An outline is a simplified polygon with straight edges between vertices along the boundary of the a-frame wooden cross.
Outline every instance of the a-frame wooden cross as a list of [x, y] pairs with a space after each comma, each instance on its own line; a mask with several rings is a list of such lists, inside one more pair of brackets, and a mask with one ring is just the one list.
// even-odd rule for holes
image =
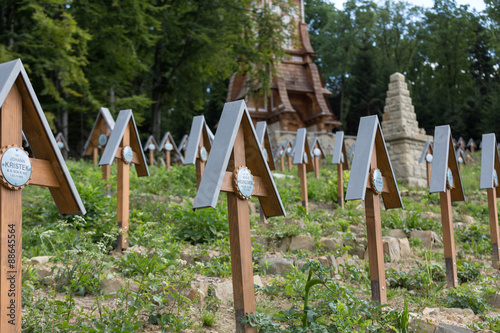
[[326, 159], [326, 155], [322, 145], [318, 137], [316, 135], [313, 140], [310, 147], [311, 156], [313, 157], [313, 162], [315, 173], [316, 180], [317, 179], [319, 179], [320, 173], [320, 159], [322, 160]]
[[154, 153], [154, 152], [159, 150], [159, 147], [153, 135], [150, 135], [146, 141], [143, 147], [144, 147], [144, 151], [149, 151], [149, 165], [152, 166], [155, 164]]
[[271, 143], [267, 129], [267, 122], [263, 121], [257, 123], [255, 127], [257, 138], [260, 144], [267, 162], [270, 170], [277, 170], [275, 165], [273, 156]]
[[186, 151], [186, 155], [184, 159], [184, 165], [195, 164], [196, 166], [197, 190], [199, 187], [200, 183], [211, 148], [211, 132], [206, 124], [204, 116], [200, 115], [201, 116], [195, 116], [193, 119]]
[[257, 332], [256, 328], [241, 324], [242, 317], [249, 313], [255, 313], [256, 309], [254, 290], [248, 198], [253, 195], [258, 197], [262, 208], [266, 217], [286, 214], [264, 155], [261, 149], [249, 114], [244, 101], [240, 100], [225, 104], [218, 127], [211, 152], [193, 205], [194, 209], [209, 207], [216, 207], [220, 191], [227, 192], [227, 199], [230, 239], [231, 258], [235, 313], [236, 321], [236, 332]]
[[465, 139], [464, 141], [463, 137], [459, 137], [458, 141], [457, 142], [458, 145], [460, 149], [465, 150], [466, 144]]
[[[108, 108], [101, 107], [98, 114], [95, 122], [91, 132], [84, 147], [83, 151], [83, 155], [93, 155], [94, 166], [98, 166], [99, 161], [98, 157], [98, 153], [99, 149], [103, 152], [105, 148], [115, 124], [115, 122]], [[109, 179], [111, 170], [110, 165], [102, 165], [102, 179], [105, 180]]]
[[284, 149], [288, 164], [288, 171], [291, 172], [292, 167], [293, 145], [291, 141], [290, 140], [286, 140], [288, 141], [284, 144]]
[[431, 172], [432, 168], [433, 152], [432, 144], [430, 141], [426, 141], [419, 160], [419, 163], [426, 162], [426, 169], [427, 187], [430, 187]]
[[111, 165], [116, 158], [117, 162], [117, 222], [118, 226], [121, 230], [121, 234], [117, 237], [117, 250], [123, 250], [129, 247], [128, 237], [129, 229], [129, 182], [130, 164], [134, 163], [136, 171], [138, 176], [149, 176], [149, 172], [140, 139], [132, 112], [132, 110], [121, 110], [117, 118], [115, 125], [100, 161], [100, 165]]
[[337, 165], [337, 183], [338, 205], [342, 208], [344, 208], [344, 197], [343, 174], [343, 170], [348, 170], [349, 166], [346, 147], [344, 139], [344, 131], [338, 131], [335, 136], [335, 140], [334, 147], [333, 151], [332, 164]]
[[305, 128], [300, 128], [297, 132], [293, 149], [293, 155], [294, 157], [293, 164], [298, 166], [298, 174], [300, 182], [301, 190], [301, 204], [305, 208], [307, 214], [309, 211], [308, 199], [307, 178], [307, 172], [311, 172], [314, 171], [313, 159], [312, 158], [307, 138], [307, 132]]
[[458, 170], [461, 171], [461, 168], [462, 166], [465, 162], [465, 156], [464, 152], [460, 147], [456, 152], [456, 157], [458, 164]]
[[[22, 188], [28, 185], [48, 186], [61, 215], [85, 214], [85, 210], [42, 109], [20, 59], [0, 64], [0, 184], [0, 263], [0, 333], [21, 333], [21, 319], [22, 307], [21, 300], [22, 282], [21, 278], [22, 270]], [[30, 158], [22, 147], [23, 131], [30, 144], [34, 157]]]
[[430, 193], [440, 192], [441, 213], [443, 236], [444, 252], [446, 268], [447, 282], [448, 287], [455, 288], [458, 284], [456, 258], [453, 224], [451, 201], [465, 201], [458, 164], [453, 147], [450, 125], [435, 126], [433, 163], [431, 176]]
[[280, 163], [281, 171], [284, 172], [285, 170], [285, 162], [284, 164], [285, 150], [283, 143], [282, 146], [281, 144], [277, 150], [277, 159], [279, 159]]
[[386, 209], [397, 208], [402, 208], [403, 206], [396, 181], [386, 147], [379, 121], [377, 116], [369, 116], [360, 118], [354, 157], [352, 164], [346, 196], [346, 200], [365, 200], [365, 206], [370, 274], [371, 283], [372, 299], [381, 303], [387, 302], [381, 222], [380, 207], [380, 195], [382, 195], [384, 203]]
[[474, 153], [477, 146], [474, 140], [472, 139], [474, 138], [470, 138], [467, 144], [467, 147], [470, 149], [471, 153]]
[[466, 149], [466, 151], [464, 153], [465, 162], [468, 168], [469, 167], [471, 166], [471, 163], [474, 159], [472, 155], [472, 154], [469, 149]]
[[[181, 164], [183, 163], [183, 155], [177, 147], [170, 132], [166, 132], [163, 137], [160, 144], [159, 149], [160, 151], [165, 150], [165, 159], [167, 171], [170, 171], [171, 167], [172, 159], [174, 163]], [[173, 152], [173, 157], [172, 155]]]
[[482, 134], [482, 141], [483, 145], [481, 157], [481, 165], [480, 188], [487, 190], [490, 230], [492, 249], [492, 256], [493, 268], [500, 269], [500, 246], [499, 225], [498, 216], [497, 199], [500, 195], [499, 177], [500, 175], [500, 159], [498, 151], [496, 148], [497, 144], [495, 133]]
[[64, 159], [67, 159], [68, 155], [69, 150], [70, 152], [69, 146], [66, 139], [62, 133], [63, 132], [59, 132], [56, 136], [55, 139], [58, 147], [61, 151]]
[[187, 145], [189, 137], [187, 134], [185, 134], [180, 141], [179, 145], [177, 146], [180, 153], [181, 152], [182, 154], [183, 159], [185, 156]]

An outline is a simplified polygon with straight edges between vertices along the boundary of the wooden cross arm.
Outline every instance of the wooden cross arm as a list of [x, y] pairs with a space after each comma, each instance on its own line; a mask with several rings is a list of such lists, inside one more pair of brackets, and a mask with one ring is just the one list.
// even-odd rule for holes
[[[254, 187], [253, 196], [262, 197], [267, 197], [269, 194], [263, 181], [261, 177], [255, 176], [253, 176], [254, 183]], [[234, 192], [233, 181], [233, 172], [230, 172], [226, 171], [224, 177], [221, 189], [221, 191], [226, 192]]]
[[[51, 163], [47, 160], [38, 159], [34, 158], [30, 158], [32, 168], [31, 172], [31, 176], [29, 184], [34, 185], [48, 187], [60, 187], [60, 184], [55, 174]], [[3, 175], [0, 168], [0, 175], [4, 176]]]
[[[131, 163], [140, 164], [140, 160], [137, 153], [134, 150], [133, 153], [133, 157]], [[116, 152], [115, 157], [116, 158], [122, 159], [123, 157], [122, 153], [123, 147], [118, 147]]]

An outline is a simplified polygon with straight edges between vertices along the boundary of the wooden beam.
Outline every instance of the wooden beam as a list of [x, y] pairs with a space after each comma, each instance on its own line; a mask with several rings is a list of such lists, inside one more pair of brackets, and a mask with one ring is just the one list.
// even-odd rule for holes
[[288, 171], [291, 172], [292, 166], [292, 157], [290, 156], [287, 157], [288, 161]]
[[[131, 163], [133, 163], [137, 164], [141, 163], [141, 162], [138, 155], [139, 154], [134, 151], [133, 152], [133, 157]], [[121, 146], [117, 148], [117, 153], [116, 151], [115, 157], [118, 159], [122, 159], [122, 151], [124, 146]], [[130, 143], [126, 145], [130, 145]]]
[[283, 152], [283, 156], [282, 154], [280, 158], [281, 166], [281, 171], [284, 172], [285, 170], [284, 154]]
[[98, 165], [98, 148], [96, 147], [95, 146], [92, 150], [93, 155], [93, 159], [94, 165], [96, 168]]
[[30, 161], [32, 165], [32, 173], [31, 178], [29, 184], [32, 185], [51, 187], [60, 187], [60, 184], [54, 172], [53, 166], [49, 161], [40, 159], [30, 158]]
[[452, 215], [451, 198], [450, 189], [447, 188], [445, 192], [440, 192], [441, 214], [442, 221], [443, 239], [445, 262], [446, 267], [447, 283], [448, 288], [454, 288], [458, 286], [457, 269], [456, 260], [456, 256]]
[[[241, 324], [241, 319], [248, 313], [256, 313], [256, 307], [254, 289], [251, 238], [248, 201], [238, 198], [235, 193], [227, 192], [227, 198], [230, 239], [231, 259], [236, 327], [236, 333], [257, 333], [257, 328]], [[237, 134], [233, 149], [234, 167], [246, 165], [244, 136], [243, 129], [240, 127]]]
[[[268, 196], [268, 192], [266, 188], [265, 184], [261, 178], [257, 176], [253, 176], [254, 184], [254, 189], [253, 196], [261, 196], [265, 197]], [[223, 181], [221, 189], [221, 191], [226, 192], [234, 192], [233, 181], [233, 172], [226, 171]]]
[[149, 149], [149, 156], [150, 162], [150, 166], [153, 166], [154, 164], [154, 151], [151, 149]]
[[496, 192], [496, 188], [488, 188], [487, 190], [489, 213], [490, 230], [492, 249], [492, 265], [496, 270], [500, 269], [500, 247], [499, 249], [500, 243], [498, 213], [497, 201]]
[[431, 176], [432, 164], [426, 161], [426, 165], [427, 179], [427, 187], [430, 188], [430, 187]]
[[319, 179], [320, 173], [320, 160], [319, 156], [314, 156], [315, 170], [315, 175], [316, 179]]
[[[118, 235], [117, 242], [117, 249], [120, 251], [128, 248], [129, 216], [129, 181], [130, 165], [127, 163], [120, 157], [117, 161], [117, 222], [122, 234]], [[124, 147], [130, 145], [130, 122], [122, 138], [119, 150], [121, 151]]]
[[166, 165], [167, 171], [170, 171], [171, 169], [171, 152], [168, 150], [167, 149], [165, 155], [166, 161]]

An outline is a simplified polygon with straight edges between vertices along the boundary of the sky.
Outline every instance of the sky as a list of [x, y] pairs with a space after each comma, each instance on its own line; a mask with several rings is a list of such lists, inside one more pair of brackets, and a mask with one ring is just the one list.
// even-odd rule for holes
[[[477, 11], [481, 11], [485, 9], [485, 4], [483, 0], [456, 0], [457, 4], [460, 5], [466, 5], [466, 4], [470, 5], [471, 10], [473, 8], [477, 10]], [[432, 7], [434, 3], [434, 0], [408, 0], [408, 2], [412, 3], [412, 4], [424, 7]], [[343, 9], [343, 4], [346, 0], [327, 0], [335, 4], [338, 9]], [[376, 1], [377, 3], [380, 1]]]

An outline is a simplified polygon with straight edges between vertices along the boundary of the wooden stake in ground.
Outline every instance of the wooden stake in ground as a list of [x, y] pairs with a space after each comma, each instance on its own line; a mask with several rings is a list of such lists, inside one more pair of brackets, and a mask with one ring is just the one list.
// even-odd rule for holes
[[159, 147], [159, 151], [165, 150], [165, 159], [167, 171], [170, 171], [172, 162], [178, 164], [182, 164], [184, 159], [182, 153], [177, 147], [170, 132], [166, 132], [163, 137]]
[[[22, 275], [22, 188], [28, 185], [48, 186], [61, 215], [85, 214], [85, 209], [65, 164], [64, 160], [26, 73], [20, 60], [15, 60], [0, 65], [0, 169], [1, 173], [0, 184], [0, 263], [0, 333], [21, 333], [21, 320], [22, 306], [21, 301]], [[22, 147], [23, 131], [36, 158], [30, 158]]]
[[153, 135], [150, 135], [143, 146], [144, 148], [144, 152], [149, 151], [149, 164], [150, 166], [154, 166], [155, 165], [154, 152], [159, 150], [159, 147]]
[[429, 141], [427, 141], [424, 146], [421, 156], [419, 160], [419, 164], [425, 161], [426, 165], [426, 167], [427, 187], [430, 187], [431, 172], [432, 168], [433, 152], [432, 143]]
[[338, 196], [337, 196], [339, 208], [344, 208], [344, 197], [343, 174], [343, 170], [349, 170], [349, 163], [348, 163], [346, 147], [344, 139], [344, 131], [337, 131], [335, 137], [335, 143], [333, 151], [332, 164], [337, 165], [337, 178], [338, 180], [337, 185]]
[[308, 197], [307, 182], [307, 172], [311, 172], [314, 171], [313, 159], [311, 155], [310, 148], [307, 138], [307, 132], [305, 128], [302, 128], [297, 131], [295, 142], [293, 149], [294, 159], [292, 163], [298, 165], [298, 174], [300, 182], [301, 192], [301, 204], [305, 209], [307, 214], [309, 211]]
[[116, 158], [117, 162], [117, 222], [118, 226], [121, 230], [121, 234], [117, 237], [117, 250], [121, 251], [129, 247], [128, 239], [129, 227], [129, 172], [130, 164], [134, 163], [138, 177], [149, 176], [149, 172], [137, 129], [133, 115], [131, 110], [121, 110], [118, 116], [113, 130], [110, 136], [109, 141], [104, 151], [100, 161], [100, 165], [111, 165]]
[[68, 152], [70, 151], [69, 146], [66, 139], [62, 133], [60, 131], [56, 136], [55, 138], [57, 145], [61, 152], [64, 159], [66, 160], [68, 157]]
[[226, 103], [220, 119], [212, 150], [193, 205], [194, 209], [209, 207], [216, 207], [220, 191], [227, 192], [228, 213], [230, 236], [231, 259], [236, 327], [236, 332], [257, 332], [256, 328], [241, 324], [241, 320], [245, 315], [256, 311], [254, 289], [248, 199], [253, 195], [258, 197], [262, 208], [266, 217], [272, 216], [285, 215], [284, 209], [266, 160], [259, 143], [249, 114], [244, 101]]
[[310, 148], [311, 155], [313, 158], [313, 162], [315, 173], [316, 180], [317, 179], [319, 179], [320, 173], [320, 160], [322, 160], [326, 159], [326, 155], [324, 150], [318, 137], [316, 136], [313, 140], [311, 145]]
[[205, 168], [206, 162], [210, 153], [212, 140], [210, 139], [211, 133], [206, 123], [203, 115], [192, 118], [193, 120], [186, 150], [186, 155], [184, 159], [184, 165], [195, 164], [196, 166], [197, 190], [198, 188]]
[[491, 241], [492, 247], [492, 265], [496, 270], [500, 269], [500, 246], [499, 225], [498, 216], [497, 199], [500, 195], [499, 177], [500, 173], [500, 158], [497, 148], [497, 143], [495, 133], [483, 134], [482, 139], [481, 169], [480, 188], [487, 190], [489, 215]]
[[435, 127], [434, 144], [434, 153], [432, 163], [433, 163], [431, 176], [430, 193], [440, 193], [444, 252], [448, 287], [455, 288], [458, 284], [455, 247], [451, 203], [453, 201], [464, 201], [465, 199], [462, 187], [461, 179], [456, 156], [454, 152], [450, 126], [444, 125]]
[[[98, 158], [98, 150], [101, 149], [101, 153], [104, 149], [109, 139], [110, 134], [114, 127], [115, 122], [111, 114], [107, 108], [101, 107], [98, 114], [92, 130], [88, 138], [83, 150], [83, 155], [93, 155], [94, 166], [98, 166], [99, 159]], [[102, 171], [102, 179], [105, 180], [109, 179], [110, 175], [110, 165], [101, 165]]]
[[354, 155], [346, 196], [346, 200], [365, 200], [365, 206], [369, 260], [370, 277], [371, 281], [372, 299], [380, 303], [386, 303], [387, 301], [381, 226], [380, 205], [380, 195], [382, 195], [386, 209], [397, 208], [402, 208], [403, 206], [380, 126], [377, 116], [361, 117], [358, 130], [356, 151]]

